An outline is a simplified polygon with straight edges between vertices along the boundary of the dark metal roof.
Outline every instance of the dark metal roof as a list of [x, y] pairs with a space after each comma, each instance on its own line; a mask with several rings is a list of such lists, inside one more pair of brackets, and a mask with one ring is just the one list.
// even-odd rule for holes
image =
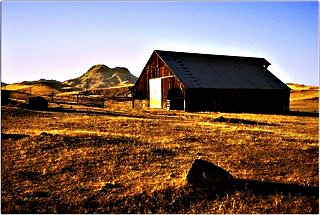
[[266, 68], [271, 64], [263, 58], [245, 57], [221, 55], [214, 55], [193, 53], [177, 52], [156, 50], [155, 52], [167, 65], [180, 81], [184, 84], [186, 88], [206, 88], [249, 89], [284, 89], [288, 90], [290, 89]]

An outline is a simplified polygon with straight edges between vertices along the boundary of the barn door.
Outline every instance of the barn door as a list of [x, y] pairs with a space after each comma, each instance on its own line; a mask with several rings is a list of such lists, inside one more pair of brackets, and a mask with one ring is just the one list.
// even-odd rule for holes
[[150, 108], [162, 108], [162, 79], [158, 78], [154, 79], [149, 79], [149, 83], [150, 101]]

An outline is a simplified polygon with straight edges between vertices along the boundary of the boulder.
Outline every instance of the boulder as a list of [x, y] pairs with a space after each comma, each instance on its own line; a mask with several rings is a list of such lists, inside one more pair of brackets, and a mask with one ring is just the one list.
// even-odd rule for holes
[[35, 97], [30, 97], [28, 101], [29, 106], [31, 109], [42, 110], [46, 110], [48, 107], [48, 102], [44, 97], [38, 96], [33, 96]]
[[218, 192], [225, 191], [231, 188], [234, 181], [234, 177], [227, 171], [220, 167], [208, 161], [201, 159], [196, 159], [192, 164], [192, 165], [187, 175], [187, 179], [188, 183], [194, 187], [206, 188], [210, 190], [211, 191]]

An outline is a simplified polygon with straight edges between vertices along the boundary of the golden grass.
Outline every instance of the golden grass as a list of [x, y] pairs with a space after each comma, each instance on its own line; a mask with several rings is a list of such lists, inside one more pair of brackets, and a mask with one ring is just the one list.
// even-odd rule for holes
[[[232, 193], [213, 195], [204, 191], [197, 191], [187, 185], [185, 178], [193, 160], [198, 157], [211, 161], [227, 170], [236, 178], [277, 183], [294, 184], [306, 187], [318, 186], [319, 177], [318, 158], [318, 117], [313, 117], [255, 114], [211, 113], [188, 113], [181, 111], [151, 110], [132, 110], [119, 106], [104, 109], [73, 106], [73, 112], [34, 111], [2, 106], [2, 213], [9, 213], [187, 213], [318, 213], [318, 196], [299, 194], [286, 194], [271, 192], [267, 194], [247, 190], [238, 190]], [[222, 115], [225, 121], [218, 121]]]
[[5, 86], [2, 86], [2, 90], [3, 89], [22, 92], [26, 93], [30, 93], [30, 89], [31, 90], [31, 94], [40, 95], [49, 95], [53, 92], [56, 94], [61, 92], [59, 91], [53, 87], [47, 86], [49, 85], [39, 83], [35, 84], [28, 85], [20, 83], [15, 83], [17, 84], [9, 84]]
[[110, 89], [116, 89], [126, 87], [130, 87], [134, 86], [134, 84], [128, 83], [124, 83], [126, 82], [122, 83], [118, 86], [114, 86], [107, 88]]
[[310, 86], [298, 84], [288, 84], [288, 85], [292, 90], [291, 94], [290, 95], [290, 110], [294, 111], [313, 112], [319, 112], [319, 87], [315, 86]]

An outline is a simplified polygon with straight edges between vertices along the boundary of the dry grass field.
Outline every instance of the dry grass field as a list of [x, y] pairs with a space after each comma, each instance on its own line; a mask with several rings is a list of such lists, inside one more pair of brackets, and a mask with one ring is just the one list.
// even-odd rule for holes
[[[188, 113], [181, 111], [151, 110], [130, 110], [129, 104], [109, 103], [107, 108], [88, 108], [80, 106], [64, 106], [64, 111], [54, 107], [47, 111], [38, 111], [2, 106], [1, 139], [1, 213], [8, 213], [319, 213], [319, 196], [318, 192], [319, 172], [318, 117], [306, 116], [259, 114], [212, 113]], [[194, 189], [186, 183], [186, 174], [195, 158], [202, 158], [212, 162], [227, 170], [239, 181], [239, 185], [232, 191], [224, 193], [212, 193], [204, 189]]]
[[319, 110], [319, 87], [315, 86], [310, 86], [299, 84], [288, 84], [288, 85], [292, 90], [291, 94], [290, 95], [290, 110], [294, 111], [315, 112], [319, 113], [318, 108]]

